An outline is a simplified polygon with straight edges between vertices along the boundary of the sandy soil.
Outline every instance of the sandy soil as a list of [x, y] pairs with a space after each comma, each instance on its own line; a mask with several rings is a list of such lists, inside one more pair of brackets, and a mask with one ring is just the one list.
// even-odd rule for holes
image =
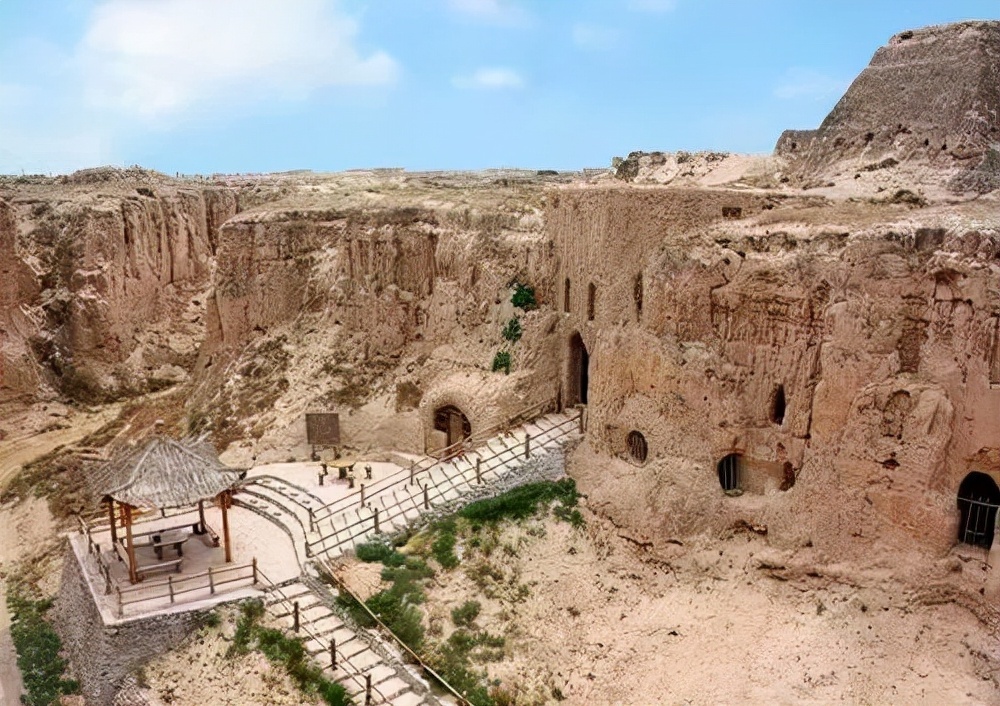
[[173, 706], [297, 706], [301, 704], [318, 704], [319, 700], [305, 700], [301, 693], [282, 670], [273, 668], [264, 656], [257, 652], [238, 657], [230, 657], [225, 654], [231, 643], [235, 619], [235, 611], [227, 608], [222, 626], [215, 628], [206, 628], [191, 636], [183, 646], [154, 660], [145, 667], [141, 676], [142, 692], [150, 706], [169, 704]]
[[[577, 530], [551, 519], [504, 530], [487, 562], [504, 575], [478, 589], [469, 569], [485, 560], [471, 551], [458, 570], [437, 575], [426, 605], [429, 629], [451, 633], [450, 610], [473, 598], [483, 604], [478, 626], [507, 636], [508, 658], [488, 666], [489, 674], [520, 695], [517, 703], [554, 703], [561, 694], [566, 704], [723, 703], [999, 704], [1000, 657], [995, 636], [967, 610], [953, 603], [941, 603], [877, 567], [848, 571], [823, 564], [806, 554], [795, 556], [768, 548], [766, 539], [747, 531], [724, 539], [701, 538], [673, 547], [669, 555], [655, 556], [621, 538], [591, 515], [587, 529]], [[352, 584], [368, 594], [377, 588], [370, 565], [346, 568]]]

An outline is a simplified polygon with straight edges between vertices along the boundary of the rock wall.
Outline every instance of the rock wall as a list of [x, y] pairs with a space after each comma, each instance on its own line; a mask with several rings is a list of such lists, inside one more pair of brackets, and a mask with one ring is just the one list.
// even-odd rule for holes
[[152, 659], [173, 649], [204, 622], [207, 612], [191, 611], [128, 621], [109, 626], [104, 624], [72, 549], [67, 549], [59, 595], [54, 607], [55, 624], [68, 657], [72, 676], [79, 681], [87, 703], [95, 706], [112, 703], [118, 688], [126, 678]]
[[70, 397], [92, 402], [127, 391], [142, 391], [159, 382], [174, 380], [192, 366], [203, 332], [204, 291], [209, 287], [219, 224], [237, 213], [236, 194], [225, 188], [188, 188], [152, 183], [139, 186], [128, 181], [85, 188], [54, 184], [0, 187], [0, 237], [5, 275], [0, 304], [0, 328], [4, 333], [4, 372], [0, 396], [37, 393], [38, 377]]
[[[617, 522], [642, 536], [661, 540], [686, 531], [719, 531], [739, 518], [769, 526], [775, 542], [825, 544], [843, 549], [899, 534], [910, 545], [941, 552], [954, 544], [958, 519], [956, 492], [965, 474], [977, 469], [999, 479], [1000, 385], [996, 375], [997, 321], [1000, 305], [998, 234], [959, 225], [977, 222], [980, 215], [931, 209], [898, 222], [901, 213], [873, 214], [866, 204], [837, 212], [831, 206], [813, 226], [804, 224], [817, 213], [793, 198], [777, 203], [740, 192], [645, 190], [571, 191], [554, 200], [547, 218], [559, 257], [557, 281], [570, 287], [569, 305], [558, 328], [563, 400], [580, 400], [582, 345], [587, 357], [588, 446], [575, 470], [584, 491]], [[742, 497], [726, 497], [715, 464], [734, 452], [740, 455]], [[646, 461], [634, 458], [627, 439], [633, 430], [643, 435], [649, 452]], [[588, 289], [595, 284], [592, 308]]]
[[[310, 209], [246, 213], [226, 223], [220, 233], [216, 282], [208, 319], [208, 338], [201, 352], [193, 407], [219, 411], [211, 427], [226, 441], [270, 436], [272, 443], [297, 448], [304, 440], [299, 422], [304, 411], [339, 411], [344, 445], [359, 449], [393, 449], [421, 452], [435, 444], [426, 427], [412, 434], [409, 411], [427, 407], [429, 400], [468, 400], [461, 405], [475, 429], [485, 428], [555, 392], [554, 385], [538, 385], [537, 348], [545, 337], [538, 313], [525, 315], [525, 344], [517, 346], [516, 374], [509, 376], [489, 371], [504, 323], [516, 314], [509, 302], [513, 280], [536, 284], [539, 299], [548, 300], [554, 256], [537, 223], [491, 213], [471, 217], [468, 209], [387, 207], [383, 209]], [[261, 355], [260, 340], [283, 341], [280, 356]], [[250, 416], [253, 422], [234, 428]]]

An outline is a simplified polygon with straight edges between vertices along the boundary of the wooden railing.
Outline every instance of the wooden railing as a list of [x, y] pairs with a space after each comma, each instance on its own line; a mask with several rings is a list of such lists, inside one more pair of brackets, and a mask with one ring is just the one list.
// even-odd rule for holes
[[371, 495], [404, 482], [413, 484], [417, 475], [430, 469], [441, 461], [475, 449], [498, 435], [526, 421], [542, 415], [555, 408], [555, 400], [550, 399], [525, 408], [516, 413], [503, 422], [478, 432], [470, 437], [438, 450], [415, 461], [409, 466], [369, 484], [363, 484], [359, 490], [344, 497], [310, 511], [310, 519], [311, 531], [314, 524], [352, 507], [363, 505], [364, 495]]
[[[378, 508], [367, 508], [371, 514], [367, 517], [361, 517], [361, 507], [358, 508], [359, 519], [338, 530], [331, 521], [332, 532], [306, 544], [306, 555], [313, 556], [330, 551], [350, 542], [366, 533], [369, 528], [378, 534], [381, 524], [389, 524], [395, 519], [405, 514], [407, 508], [398, 502], [391, 507], [383, 506], [386, 512], [380, 515]], [[532, 443], [539, 444], [548, 443], [568, 435], [582, 427], [582, 410], [579, 416], [568, 418], [535, 437], [526, 436], [523, 446], [525, 458], [529, 457]], [[482, 483], [482, 474], [502, 467], [505, 462], [501, 457], [511, 453], [514, 447], [507, 447], [490, 455], [477, 457], [477, 472], [474, 479], [466, 479], [463, 474], [458, 474], [457, 479], [449, 478], [451, 488]], [[431, 489], [429, 484], [421, 486], [423, 493], [422, 503], [425, 509], [429, 509], [435, 500], [443, 497], [447, 490], [439, 483]], [[381, 493], [407, 480], [403, 479], [381, 488]], [[359, 531], [350, 531], [357, 527], [364, 527]], [[414, 496], [406, 495], [412, 501]]]
[[[343, 655], [337, 656], [335, 645], [331, 640], [331, 668], [336, 669], [338, 663], [346, 665], [350, 669], [344, 669], [345, 674], [362, 690], [366, 692], [365, 704], [389, 703], [389, 699], [376, 686], [371, 684], [370, 676], [362, 682], [361, 670], [351, 663], [349, 658]], [[257, 575], [262, 585], [264, 585], [269, 594], [277, 597], [279, 602], [292, 614], [295, 609], [295, 603], [286, 596], [278, 586], [258, 570]], [[298, 622], [295, 634], [302, 633], [319, 644], [323, 644], [321, 638], [309, 628], [308, 624]]]
[[114, 589], [117, 595], [118, 617], [123, 618], [125, 605], [169, 598], [169, 603], [174, 604], [179, 596], [196, 591], [208, 589], [210, 596], [217, 592], [218, 587], [236, 582], [250, 580], [251, 585], [257, 585], [261, 575], [257, 566], [257, 561], [255, 557], [250, 564], [217, 568], [210, 567], [206, 572], [177, 577], [169, 576], [167, 580], [153, 583], [145, 583], [123, 589], [117, 585]]

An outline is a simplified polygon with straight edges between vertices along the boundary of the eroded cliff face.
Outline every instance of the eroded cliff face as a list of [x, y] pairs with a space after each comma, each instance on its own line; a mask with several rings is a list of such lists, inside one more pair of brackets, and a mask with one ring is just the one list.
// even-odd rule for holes
[[0, 240], [3, 271], [1, 323], [4, 365], [0, 399], [28, 401], [57, 392], [78, 401], [95, 402], [124, 394], [144, 391], [184, 379], [193, 364], [205, 329], [201, 320], [212, 273], [218, 226], [237, 212], [237, 197], [231, 189], [184, 185], [142, 174], [130, 175], [108, 170], [104, 178], [62, 177], [56, 180], [7, 180], [0, 189]]
[[[720, 531], [739, 519], [768, 527], [775, 542], [853, 549], [900, 535], [907, 545], [943, 551], [955, 542], [958, 519], [956, 495], [963, 478], [973, 469], [998, 478], [997, 318], [1000, 313], [1000, 237], [991, 204], [917, 209], [860, 202], [840, 203], [695, 190], [572, 190], [552, 199], [546, 218], [560, 258], [558, 281], [571, 289], [560, 326], [563, 399], [578, 401], [586, 384], [589, 450], [612, 458], [601, 472], [585, 462], [581, 486], [618, 523], [644, 540], [659, 542], [686, 531]], [[739, 455], [741, 497], [726, 496], [717, 464], [730, 453]], [[648, 459], [640, 462], [627, 443], [633, 430], [644, 436]], [[590, 360], [585, 382], [581, 376], [581, 358]]]
[[303, 446], [302, 414], [307, 411], [339, 411], [344, 445], [355, 449], [420, 451], [445, 444], [433, 429], [434, 408], [457, 405], [469, 419], [473, 434], [503, 420], [505, 415], [555, 393], [554, 374], [546, 386], [540, 386], [535, 342], [543, 337], [544, 317], [537, 312], [524, 316], [526, 333], [510, 376], [490, 371], [491, 360], [501, 345], [501, 328], [515, 313], [509, 301], [512, 282], [532, 283], [546, 302], [554, 260], [551, 245], [543, 236], [540, 214], [544, 184], [530, 179], [515, 189], [491, 183], [480, 189], [435, 187], [431, 199], [419, 187], [425, 180], [415, 176], [410, 188], [388, 204], [354, 204], [343, 198], [326, 198], [325, 206], [285, 207], [281, 203], [231, 219], [220, 231], [216, 285], [208, 313], [208, 338], [200, 356], [197, 391], [191, 403], [200, 424], [213, 431], [222, 445], [238, 439], [247, 452], [267, 455], [275, 448]]

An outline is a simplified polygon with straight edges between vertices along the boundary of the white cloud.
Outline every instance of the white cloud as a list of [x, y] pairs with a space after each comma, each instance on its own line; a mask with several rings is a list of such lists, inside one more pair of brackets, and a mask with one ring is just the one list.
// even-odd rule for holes
[[669, 12], [675, 9], [677, 4], [677, 0], [629, 0], [628, 6], [630, 10], [641, 12], [664, 13]]
[[583, 23], [576, 23], [572, 29], [572, 37], [574, 44], [581, 48], [591, 50], [602, 50], [611, 48], [617, 43], [621, 35], [619, 30], [598, 25]]
[[454, 11], [468, 18], [484, 23], [503, 26], [518, 26], [528, 24], [530, 20], [530, 14], [522, 7], [509, 0], [448, 0], [449, 7]]
[[301, 98], [315, 90], [330, 86], [386, 84], [394, 79], [398, 69], [393, 59], [379, 50], [364, 57], [355, 46], [358, 25], [325, 0], [296, 0], [286, 3], [263, 0], [107, 0], [96, 7], [76, 56], [84, 76], [86, 96], [95, 107], [151, 120], [162, 120], [208, 103], [217, 105], [224, 101], [254, 102], [276, 97]]
[[834, 77], [812, 69], [794, 67], [787, 70], [773, 90], [773, 95], [779, 99], [792, 100], [798, 99], [823, 100], [842, 95], [850, 84], [849, 80]]
[[463, 76], [457, 76], [451, 80], [456, 88], [466, 89], [521, 89], [524, 85], [524, 79], [515, 71], [508, 68], [480, 68], [471, 75]]

